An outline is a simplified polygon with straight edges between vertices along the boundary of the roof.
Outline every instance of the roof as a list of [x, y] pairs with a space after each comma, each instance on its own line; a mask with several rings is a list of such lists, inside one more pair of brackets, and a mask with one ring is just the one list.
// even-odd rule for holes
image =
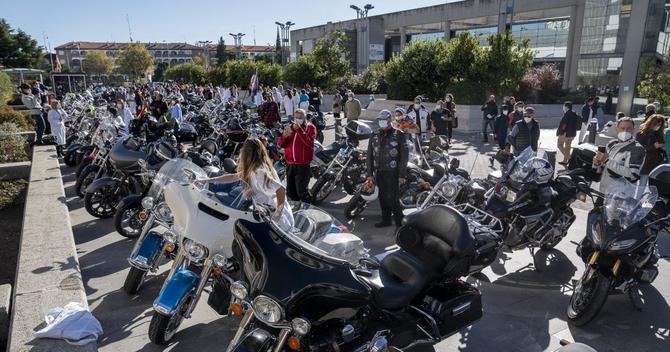
[[[86, 42], [82, 41], [80, 42], [70, 42], [60, 45], [55, 48], [57, 50], [73, 49], [94, 50], [121, 50], [131, 43], [123, 42], [120, 43], [116, 42]], [[197, 50], [201, 49], [200, 47], [186, 43], [160, 43], [156, 42], [154, 43], [148, 42], [150, 43], [142, 43], [150, 50], [160, 49], [163, 50]]]
[[[241, 52], [264, 52], [271, 53], [275, 51], [275, 46], [259, 45], [243, 45], [241, 48]], [[207, 48], [209, 52], [216, 52], [217, 44], [208, 44]], [[234, 52], [238, 49], [233, 45], [226, 45], [226, 51]]]

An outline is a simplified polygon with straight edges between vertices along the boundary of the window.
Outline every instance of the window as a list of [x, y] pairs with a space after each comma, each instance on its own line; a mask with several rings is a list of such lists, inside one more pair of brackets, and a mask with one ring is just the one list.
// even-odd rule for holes
[[608, 37], [603, 40], [603, 44], [602, 51], [605, 52], [611, 52], [615, 50], [616, 46], [617, 38], [615, 37]]
[[617, 30], [619, 27], [619, 16], [617, 15], [610, 15], [608, 21], [608, 23], [606, 27], [606, 30]]
[[624, 58], [609, 58], [608, 60], [607, 71], [616, 71], [620, 69], [622, 65], [623, 59]]

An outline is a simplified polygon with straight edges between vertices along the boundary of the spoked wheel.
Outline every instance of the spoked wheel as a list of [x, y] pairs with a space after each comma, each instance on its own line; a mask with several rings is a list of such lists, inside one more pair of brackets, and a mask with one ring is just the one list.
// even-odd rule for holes
[[611, 280], [605, 276], [598, 270], [587, 266], [587, 269], [575, 288], [571, 297], [567, 313], [569, 320], [576, 326], [584, 326], [596, 317], [599, 312], [606, 302], [611, 286]]
[[144, 281], [145, 276], [146, 278], [147, 271], [143, 270], [133, 267], [131, 267], [129, 271], [125, 280], [123, 288], [125, 292], [131, 295], [136, 294]]
[[359, 215], [366, 209], [367, 205], [367, 201], [362, 198], [360, 194], [356, 193], [349, 201], [346, 206], [344, 211], [345, 213], [345, 217], [347, 220], [351, 220], [355, 218]]
[[321, 177], [314, 185], [310, 191], [310, 193], [313, 199], [314, 204], [322, 203], [330, 194], [334, 190], [336, 186], [335, 180], [329, 177]]
[[99, 170], [100, 166], [98, 165], [88, 164], [82, 171], [76, 181], [75, 186], [76, 194], [81, 198], [85, 196], [85, 191], [88, 186], [94, 181]]
[[116, 185], [104, 187], [94, 192], [86, 193], [84, 200], [85, 207], [88, 213], [95, 217], [102, 218], [108, 218], [114, 215], [116, 211], [115, 206], [120, 200], [119, 196], [114, 194], [116, 190]]
[[182, 301], [176, 311], [172, 316], [167, 316], [154, 311], [149, 328], [149, 337], [152, 342], [161, 345], [166, 344], [173, 337], [184, 318], [183, 317], [189, 305], [190, 299], [186, 299], [183, 303]]
[[141, 232], [145, 222], [140, 219], [141, 207], [137, 206], [140, 204], [135, 204], [131, 205], [127, 205], [116, 210], [114, 217], [114, 222], [117, 232], [121, 235], [128, 238], [135, 238], [139, 236]]

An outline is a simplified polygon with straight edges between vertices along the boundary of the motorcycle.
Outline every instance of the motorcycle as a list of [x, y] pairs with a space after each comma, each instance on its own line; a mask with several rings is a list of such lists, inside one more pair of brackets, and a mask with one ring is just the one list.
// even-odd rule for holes
[[[666, 164], [663, 174], [665, 189], [654, 187], [652, 181], [643, 194], [636, 194], [637, 186], [622, 178], [612, 180], [605, 194], [592, 190], [586, 190], [594, 202], [595, 208], [589, 213], [585, 238], [578, 244], [577, 253], [586, 264], [584, 273], [576, 285], [567, 310], [567, 315], [570, 322], [577, 326], [584, 326], [596, 317], [604, 305], [610, 292], [617, 291], [628, 294], [632, 304], [639, 310], [636, 303], [637, 285], [653, 283], [658, 275], [658, 255], [656, 245], [659, 232], [670, 230], [670, 187], [670, 166]], [[601, 205], [595, 201], [596, 197], [605, 200]]]
[[[229, 287], [232, 280], [226, 275], [234, 270], [234, 266], [229, 259], [234, 253], [232, 233], [235, 222], [239, 219], [254, 221], [251, 203], [244, 198], [241, 183], [237, 183], [209, 185], [209, 188], [191, 183], [169, 183], [164, 190], [165, 202], [172, 212], [173, 230], [178, 238], [177, 242], [179, 248], [170, 271], [158, 296], [153, 303], [154, 312], [149, 327], [149, 339], [156, 344], [164, 344], [172, 338], [183, 320], [190, 317], [205, 287], [211, 282], [212, 290], [207, 303], [220, 315], [227, 315], [230, 299]], [[194, 180], [201, 176], [204, 172], [194, 172], [187, 168], [188, 179]]]
[[[169, 183], [187, 183], [191, 180], [186, 176], [192, 174], [197, 179], [208, 178], [207, 173], [197, 165], [185, 159], [177, 158], [165, 163], [155, 175], [149, 191], [144, 195], [132, 195], [125, 198], [122, 203], [133, 203], [137, 202], [141, 203], [141, 208], [137, 210], [139, 219], [144, 220], [143, 225], [140, 221], [141, 232], [128, 258], [128, 262], [131, 266], [124, 283], [123, 290], [129, 294], [137, 293], [148, 272], [156, 272], [161, 262], [162, 254], [171, 259], [178, 249], [177, 234], [172, 230], [173, 218], [172, 212], [165, 200], [164, 191]], [[161, 234], [153, 230], [158, 225], [168, 230]], [[119, 209], [125, 209], [126, 205], [120, 205]], [[188, 174], [182, 170], [189, 170]], [[132, 222], [133, 217], [128, 217]]]
[[[240, 249], [233, 260], [241, 266], [241, 279], [231, 284], [231, 311], [243, 318], [228, 347], [227, 352], [258, 351], [401, 351], [422, 344], [434, 345], [463, 328], [472, 324], [482, 317], [481, 294], [477, 288], [459, 279], [482, 261], [492, 261], [497, 252], [487, 253], [488, 259], [477, 256], [477, 242], [468, 227], [467, 220], [455, 209], [440, 205], [427, 208], [407, 216], [397, 235], [398, 247], [374, 257], [366, 256], [358, 244], [360, 240], [354, 234], [338, 233], [330, 237], [331, 231], [339, 232], [336, 221], [326, 213], [315, 208], [304, 214], [295, 211], [296, 223], [301, 219], [316, 224], [307, 231], [308, 239], [292, 235], [281, 229], [268, 217], [269, 211], [257, 211], [259, 221], [238, 220], [233, 234]], [[318, 245], [309, 238], [331, 237], [320, 242], [331, 246]]]
[[317, 180], [310, 190], [314, 203], [317, 204], [325, 200], [340, 183], [343, 183], [344, 188], [350, 192], [347, 193], [353, 193], [356, 184], [360, 184], [365, 178], [366, 165], [365, 164], [364, 152], [358, 148], [359, 142], [371, 138], [372, 130], [366, 123], [358, 121], [350, 121], [346, 126], [347, 138], [340, 142], [340, 148], [337, 153]]
[[585, 195], [580, 190], [587, 182], [576, 172], [570, 172], [561, 174], [554, 179], [553, 174], [553, 168], [546, 159], [535, 156], [535, 152], [531, 148], [527, 148], [510, 163], [497, 184], [487, 192], [483, 210], [502, 220], [505, 226], [503, 237], [505, 245], [513, 250], [525, 248], [529, 248], [533, 257], [535, 248], [550, 249], [557, 245], [566, 235], [569, 228], [575, 220], [575, 216], [570, 206], [576, 199], [585, 200]]
[[455, 205], [467, 203], [479, 208], [484, 204], [486, 191], [490, 188], [487, 180], [473, 180], [467, 171], [459, 167], [460, 163], [458, 159], [454, 158], [449, 161], [449, 167], [447, 171], [431, 189], [430, 191], [425, 191], [417, 196], [417, 208], [422, 209], [435, 204], [444, 204]]

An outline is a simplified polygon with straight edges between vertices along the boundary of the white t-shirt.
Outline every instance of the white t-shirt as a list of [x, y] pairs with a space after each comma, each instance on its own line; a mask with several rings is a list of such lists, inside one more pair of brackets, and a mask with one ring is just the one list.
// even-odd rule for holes
[[[277, 201], [276, 192], [283, 186], [279, 181], [268, 175], [265, 169], [259, 168], [252, 173], [250, 181], [250, 186], [252, 190], [252, 198], [256, 203], [263, 204], [269, 204], [276, 208], [278, 203]], [[277, 222], [281, 228], [287, 231], [291, 229], [294, 225], [294, 218], [290, 206], [286, 203], [282, 210], [281, 218]]]

